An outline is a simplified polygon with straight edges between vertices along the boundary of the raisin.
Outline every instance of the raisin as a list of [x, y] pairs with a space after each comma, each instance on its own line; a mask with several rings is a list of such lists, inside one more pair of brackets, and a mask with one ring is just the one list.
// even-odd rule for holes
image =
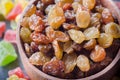
[[52, 60], [46, 63], [45, 64], [42, 69], [43, 71], [44, 72], [51, 75], [56, 76], [61, 76], [61, 75], [64, 71], [65, 70], [65, 66], [64, 62], [55, 58], [52, 59]]
[[113, 16], [112, 15], [109, 10], [110, 9], [105, 8], [102, 13], [102, 21], [106, 24], [110, 22], [114, 22]]
[[31, 42], [30, 47], [30, 48], [33, 53], [39, 51], [38, 46], [39, 45], [34, 42]]
[[90, 57], [94, 62], [100, 62], [104, 60], [106, 56], [106, 52], [104, 48], [99, 46], [100, 45], [96, 45], [94, 50], [91, 52]]
[[47, 44], [51, 42], [48, 37], [41, 33], [37, 32], [34, 32], [31, 34], [31, 38], [35, 43], [40, 44]]
[[38, 32], [42, 32], [45, 28], [44, 23], [40, 17], [35, 15], [34, 13], [30, 18], [29, 21], [29, 25], [31, 30], [34, 30]]
[[46, 62], [50, 61], [50, 58], [45, 55], [43, 55], [45, 54], [41, 52], [37, 52], [33, 54], [32, 55], [29, 59], [29, 62], [34, 65], [38, 65], [41, 66], [45, 64]]
[[71, 22], [75, 20], [75, 15], [73, 11], [71, 10], [66, 10], [65, 13], [66, 22]]
[[70, 3], [65, 3], [63, 7], [63, 9], [64, 11], [72, 9], [72, 7]]
[[90, 70], [90, 64], [89, 60], [86, 56], [82, 55], [79, 55], [77, 59], [77, 65], [81, 71], [86, 72]]

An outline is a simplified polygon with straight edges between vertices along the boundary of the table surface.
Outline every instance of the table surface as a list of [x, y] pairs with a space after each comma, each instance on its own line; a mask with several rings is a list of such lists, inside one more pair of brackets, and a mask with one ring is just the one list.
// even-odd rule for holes
[[[16, 47], [17, 46], [15, 46], [18, 57], [15, 61], [6, 66], [2, 67], [0, 67], [0, 80], [6, 80], [6, 79], [8, 76], [8, 71], [17, 67], [21, 67], [23, 69], [24, 73], [25, 73], [22, 63], [20, 59], [20, 57], [18, 53], [18, 51]], [[10, 23], [7, 21], [6, 20], [7, 25], [7, 29], [10, 29]], [[120, 74], [120, 70], [119, 69], [117, 74]], [[113, 0], [116, 1], [120, 1], [120, 0]], [[0, 38], [1, 41], [3, 39], [1, 38]], [[120, 78], [120, 75], [116, 75], [119, 76]]]

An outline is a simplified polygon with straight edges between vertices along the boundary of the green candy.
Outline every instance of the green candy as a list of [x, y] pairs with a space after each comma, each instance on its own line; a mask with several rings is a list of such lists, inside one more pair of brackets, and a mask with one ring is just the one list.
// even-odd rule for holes
[[0, 44], [0, 66], [5, 66], [10, 63], [16, 60], [17, 56], [17, 55], [13, 46], [11, 43], [5, 41], [1, 41]]

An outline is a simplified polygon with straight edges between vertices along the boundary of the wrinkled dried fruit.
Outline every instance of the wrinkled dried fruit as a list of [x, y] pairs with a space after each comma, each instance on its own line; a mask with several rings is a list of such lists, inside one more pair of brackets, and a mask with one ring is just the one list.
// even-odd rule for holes
[[112, 15], [109, 10], [110, 9], [105, 8], [102, 12], [102, 18], [103, 22], [107, 24], [107, 23], [112, 22], [114, 22], [113, 16]]
[[91, 10], [92, 9], [93, 9], [96, 3], [96, 0], [84, 0], [82, 1], [83, 5], [84, 6]]
[[91, 27], [87, 29], [84, 31], [84, 34], [86, 38], [86, 40], [89, 40], [95, 38], [99, 38], [100, 32], [98, 29], [99, 28], [93, 27]]
[[56, 5], [52, 7], [48, 14], [48, 22], [50, 26], [54, 29], [58, 29], [61, 25], [61, 24], [65, 22], [65, 20], [64, 13], [62, 8]]
[[41, 0], [44, 5], [49, 5], [54, 3], [54, 0]]
[[77, 58], [77, 65], [81, 71], [85, 72], [89, 71], [90, 67], [90, 63], [88, 58], [87, 57], [83, 55], [79, 55]]
[[75, 0], [55, 0], [55, 3], [60, 3], [58, 2], [67, 3], [71, 3]]
[[78, 27], [83, 28], [87, 28], [89, 26], [90, 22], [90, 13], [87, 11], [83, 11], [79, 8], [78, 10], [77, 8], [76, 17], [76, 22]]
[[98, 42], [101, 47], [106, 48], [110, 47], [112, 44], [113, 40], [113, 36], [110, 34], [105, 33], [101, 33], [99, 39], [98, 37]]
[[58, 42], [59, 41], [54, 40], [52, 43], [54, 49], [55, 55], [57, 59], [62, 59], [63, 55], [63, 51], [61, 47]]
[[38, 32], [42, 32], [43, 31], [45, 27], [44, 28], [44, 23], [40, 17], [35, 15], [34, 13], [29, 19], [29, 25], [31, 30], [34, 30]]
[[45, 64], [46, 62], [50, 61], [50, 58], [45, 55], [45, 54], [41, 52], [37, 52], [33, 54], [32, 55], [29, 59], [29, 62], [34, 65], [38, 65], [41, 66]]
[[55, 31], [55, 39], [58, 41], [65, 42], [69, 41], [69, 36], [66, 34], [60, 31]]
[[21, 26], [24, 27], [29, 27], [29, 17], [24, 17], [20, 23]]
[[63, 23], [63, 28], [67, 30], [72, 29], [79, 29], [79, 27], [77, 27], [77, 26], [73, 24]]
[[83, 47], [88, 50], [90, 50], [94, 48], [96, 44], [96, 40], [95, 39], [91, 39], [86, 43], [85, 43]]
[[101, 15], [100, 13], [96, 13], [92, 15], [91, 20], [91, 26], [95, 26], [95, 27], [102, 24], [100, 23]]
[[[51, 52], [52, 46], [53, 45], [49, 44], [47, 45], [39, 45], [38, 47], [40, 51], [41, 52], [45, 54], [47, 54], [50, 50]], [[50, 53], [49, 52], [49, 54], [50, 54]]]
[[50, 26], [46, 28], [45, 31], [48, 38], [52, 41], [55, 39], [55, 32], [52, 27], [50, 27]]
[[63, 58], [63, 61], [65, 64], [66, 69], [65, 67], [65, 73], [69, 73], [73, 71], [75, 66], [76, 66], [76, 63], [77, 57], [76, 53], [73, 53], [69, 54], [65, 54]]
[[105, 33], [110, 34], [114, 37], [112, 38], [120, 38], [120, 25], [117, 24], [113, 22], [106, 24], [105, 27]]
[[47, 44], [51, 42], [48, 37], [41, 33], [37, 32], [33, 32], [33, 34], [32, 32], [30, 36], [33, 41], [38, 44]]
[[63, 10], [65, 11], [71, 9], [71, 3], [65, 3], [63, 6]]
[[61, 76], [61, 75], [64, 71], [65, 70], [65, 66], [64, 62], [58, 59], [54, 58], [52, 60], [46, 63], [45, 64], [42, 69], [43, 71], [43, 72], [47, 73], [51, 75], [57, 76]]
[[54, 5], [48, 5], [46, 9], [45, 8], [45, 13], [48, 14], [49, 13], [51, 9]]
[[30, 48], [29, 44], [25, 43], [24, 45], [26, 54], [29, 56], [32, 54], [30, 50]]
[[20, 31], [20, 35], [23, 41], [23, 42], [28, 43], [29, 43], [33, 40], [30, 38], [31, 32], [29, 29], [30, 28], [24, 27], [22, 27]]
[[74, 51], [72, 47], [72, 41], [67, 41], [63, 46], [63, 51], [67, 53], [68, 54], [72, 53]]
[[78, 2], [74, 2], [73, 1], [72, 6], [75, 13], [80, 6], [81, 8], [81, 4]]
[[36, 10], [36, 6], [35, 5], [31, 5], [30, 9], [29, 7], [24, 16], [27, 17], [31, 16], [31, 15], [35, 14]]
[[104, 60], [106, 56], [106, 52], [104, 48], [99, 46], [100, 45], [96, 45], [94, 50], [91, 52], [90, 57], [94, 62], [100, 62]]
[[84, 34], [80, 31], [73, 29], [69, 30], [68, 31], [68, 32], [70, 36], [73, 41], [79, 44], [83, 42], [85, 39], [85, 38]]

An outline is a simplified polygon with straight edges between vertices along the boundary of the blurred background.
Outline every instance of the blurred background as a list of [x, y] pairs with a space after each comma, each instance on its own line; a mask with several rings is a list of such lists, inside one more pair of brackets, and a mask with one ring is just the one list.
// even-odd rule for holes
[[[8, 71], [13, 69], [17, 67], [19, 67], [23, 72], [25, 75], [25, 72], [19, 56], [18, 51], [16, 45], [16, 33], [17, 23], [19, 20], [21, 14], [24, 9], [29, 2], [31, 0], [0, 0], [0, 41], [4, 41], [3, 40], [10, 42], [13, 46], [14, 47], [13, 52], [14, 50], [16, 51], [16, 55], [17, 55], [15, 58], [15, 60], [9, 61], [9, 60], [8, 58], [8, 62], [11, 63], [4, 66], [1, 66], [2, 64], [0, 64], [0, 76], [0, 80], [7, 80], [5, 79], [9, 77], [8, 75]], [[112, 80], [120, 80], [120, 70], [118, 70], [118, 71], [115, 76], [114, 76]], [[118, 7], [120, 10], [120, 0], [113, 0]], [[4, 56], [6, 55], [1, 56], [0, 54], [0, 58], [6, 57]], [[0, 45], [1, 46], [1, 43]], [[1, 47], [0, 48], [1, 50]], [[0, 62], [1, 63], [1, 60]]]

